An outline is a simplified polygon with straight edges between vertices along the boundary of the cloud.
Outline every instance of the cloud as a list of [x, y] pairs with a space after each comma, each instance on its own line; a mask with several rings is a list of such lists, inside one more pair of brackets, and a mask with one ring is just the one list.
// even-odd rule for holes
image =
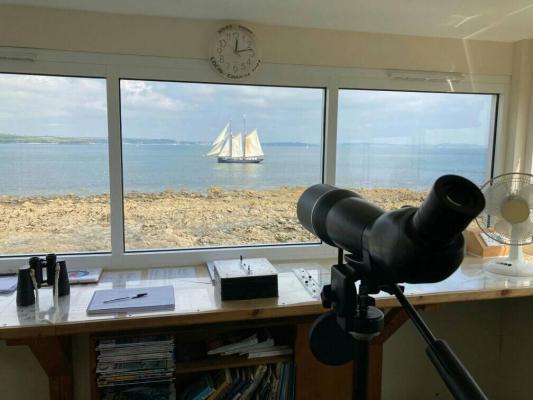
[[[262, 137], [269, 141], [298, 141], [311, 136], [314, 142], [319, 143], [321, 139], [324, 90], [318, 89], [289, 88], [258, 86], [169, 82], [145, 82], [133, 81], [129, 89], [130, 97], [134, 97], [138, 103], [134, 108], [131, 102], [123, 102], [122, 124], [124, 137], [162, 137], [180, 140], [192, 140], [209, 141], [231, 120], [234, 131], [244, 130], [243, 115], [246, 115], [246, 129], [258, 128]], [[164, 107], [154, 107], [155, 99], [167, 99], [181, 106], [171, 112]], [[140, 104], [148, 104], [142, 109]]]
[[134, 110], [145, 112], [154, 111], [173, 112], [182, 111], [187, 109], [187, 104], [180, 99], [166, 94], [166, 88], [162, 87], [165, 83], [128, 80], [121, 80], [121, 97], [122, 105], [130, 112]]
[[33, 135], [85, 136], [105, 136], [107, 132], [107, 122], [106, 115], [107, 107], [105, 79], [81, 78], [35, 75], [7, 74], [0, 74], [0, 132]]
[[395, 143], [417, 141], [436, 143], [455, 142], [486, 145], [489, 135], [492, 95], [417, 92], [372, 91], [364, 90], [344, 90], [339, 95], [339, 111], [338, 134], [339, 140], [343, 142], [360, 141], [374, 141]]

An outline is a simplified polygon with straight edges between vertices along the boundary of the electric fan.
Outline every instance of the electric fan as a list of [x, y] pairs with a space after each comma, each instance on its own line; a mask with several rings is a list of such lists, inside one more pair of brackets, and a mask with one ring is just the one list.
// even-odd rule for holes
[[518, 277], [533, 276], [533, 263], [524, 260], [522, 246], [533, 243], [533, 175], [522, 173], [507, 173], [495, 177], [486, 182], [481, 188], [486, 200], [486, 207], [476, 219], [480, 228], [487, 236], [496, 241], [510, 246], [509, 256], [505, 258], [499, 258], [491, 261], [485, 265], [486, 270], [493, 273]]

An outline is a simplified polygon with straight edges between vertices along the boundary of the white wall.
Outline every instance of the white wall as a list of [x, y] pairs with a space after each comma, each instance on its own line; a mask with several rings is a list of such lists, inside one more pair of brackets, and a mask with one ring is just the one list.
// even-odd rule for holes
[[[513, 76], [513, 88], [519, 88], [528, 68], [531, 75], [533, 66], [516, 67], [517, 45], [502, 43], [345, 32], [248, 24], [256, 32], [261, 43], [265, 63], [275, 63], [350, 67], [415, 69]], [[124, 54], [165, 56], [205, 59], [210, 38], [223, 22], [130, 16], [0, 5], [0, 46], [22, 47]], [[532, 340], [533, 326], [528, 318], [533, 310], [533, 302], [527, 299], [502, 302], [497, 301], [450, 305], [424, 314], [436, 333], [448, 340], [493, 399], [530, 399], [530, 387], [520, 375], [533, 368]], [[451, 398], [425, 357], [421, 340], [410, 325], [405, 325], [385, 346], [384, 400]], [[27, 349], [7, 347], [0, 343], [0, 386], [3, 399], [47, 399], [46, 377]], [[76, 399], [88, 399], [88, 344], [86, 335], [74, 339]], [[531, 132], [531, 126], [523, 127], [523, 113], [530, 109], [520, 106], [524, 94], [512, 93], [516, 98], [509, 111], [511, 116], [508, 127], [521, 137]], [[506, 395], [506, 390], [513, 390], [513, 396]]]
[[[246, 24], [256, 32], [262, 48], [264, 62], [273, 63], [351, 67], [413, 69], [511, 75], [513, 44], [482, 41], [469, 41], [396, 35], [267, 26], [251, 24]], [[75, 11], [45, 9], [15, 6], [0, 6], [0, 46], [26, 47], [125, 54], [194, 58], [206, 59], [208, 46], [217, 29], [226, 21], [189, 20], [169, 18], [132, 16]]]

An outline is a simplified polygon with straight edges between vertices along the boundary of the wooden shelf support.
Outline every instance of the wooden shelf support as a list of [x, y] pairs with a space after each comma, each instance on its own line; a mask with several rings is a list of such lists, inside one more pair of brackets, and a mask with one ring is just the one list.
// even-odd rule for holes
[[42, 337], [22, 339], [12, 339], [6, 341], [7, 345], [14, 346], [27, 345], [47, 375], [49, 380], [49, 386], [50, 400], [73, 400], [73, 381], [71, 355], [71, 341], [69, 336], [51, 336], [49, 337]]

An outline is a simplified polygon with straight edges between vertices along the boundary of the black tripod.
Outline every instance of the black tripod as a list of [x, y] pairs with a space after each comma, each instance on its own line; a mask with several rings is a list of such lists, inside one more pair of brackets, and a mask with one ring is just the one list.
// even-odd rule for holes
[[[368, 396], [369, 352], [370, 340], [381, 333], [384, 321], [384, 314], [375, 307], [375, 300], [371, 295], [384, 291], [395, 296], [427, 344], [426, 353], [455, 399], [464, 400], [487, 400], [486, 396], [447, 344], [434, 336], [413, 306], [409, 302], [405, 296], [401, 287], [396, 284], [379, 285], [369, 280], [367, 274], [369, 262], [356, 260], [352, 255], [346, 256], [346, 263], [343, 262], [343, 252], [339, 248], [338, 263], [331, 268], [331, 284], [324, 286], [321, 296], [323, 305], [333, 310], [318, 318], [310, 332], [310, 349], [318, 360], [329, 365], [340, 365], [353, 360], [353, 400], [366, 400]], [[355, 284], [357, 281], [361, 282], [357, 291]]]

